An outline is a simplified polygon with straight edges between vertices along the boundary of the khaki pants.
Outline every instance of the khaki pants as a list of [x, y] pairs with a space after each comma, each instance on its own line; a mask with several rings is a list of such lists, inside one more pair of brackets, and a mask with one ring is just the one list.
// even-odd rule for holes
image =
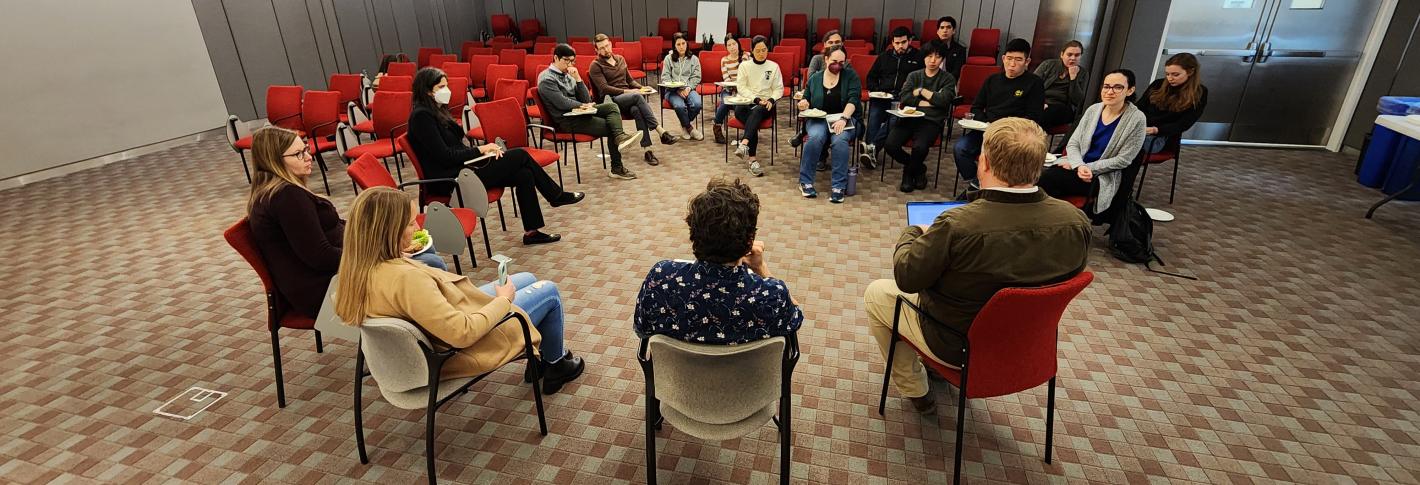
[[[904, 294], [891, 279], [880, 279], [869, 284], [864, 295], [865, 307], [869, 316], [869, 331], [878, 344], [885, 361], [891, 345], [897, 345], [891, 372], [891, 381], [902, 396], [913, 398], [922, 397], [930, 392], [927, 373], [916, 351], [901, 341], [894, 341], [892, 337], [893, 314], [897, 296], [903, 295], [908, 302], [918, 304], [917, 294]], [[909, 341], [931, 359], [950, 368], [957, 368], [932, 354], [923, 335], [918, 314], [910, 308], [904, 306], [898, 325], [899, 336]]]

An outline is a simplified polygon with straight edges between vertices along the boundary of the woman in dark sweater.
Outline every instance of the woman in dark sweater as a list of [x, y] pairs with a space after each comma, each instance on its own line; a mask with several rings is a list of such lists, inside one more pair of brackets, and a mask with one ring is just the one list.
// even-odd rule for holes
[[1146, 135], [1168, 139], [1168, 147], [1176, 147], [1180, 136], [1198, 121], [1206, 107], [1208, 94], [1207, 89], [1201, 82], [1198, 61], [1194, 55], [1187, 53], [1180, 53], [1169, 58], [1165, 65], [1165, 77], [1151, 83], [1142, 95], [1137, 105], [1147, 118]]
[[[548, 243], [560, 241], [560, 234], [547, 234], [540, 231], [544, 224], [536, 193], [540, 193], [554, 207], [576, 203], [584, 198], [583, 192], [565, 192], [526, 151], [519, 149], [504, 151], [498, 145], [491, 143], [471, 148], [464, 144], [464, 133], [445, 107], [452, 95], [444, 72], [438, 68], [427, 67], [418, 71], [413, 82], [413, 105], [408, 124], [408, 141], [427, 178], [455, 178], [468, 161], [486, 155], [495, 155], [470, 167], [487, 187], [513, 187], [521, 213], [525, 245]], [[429, 184], [427, 188], [432, 195], [447, 196], [453, 193], [455, 183]]]
[[[248, 202], [248, 219], [254, 239], [278, 292], [294, 311], [313, 318], [317, 315], [330, 280], [337, 273], [343, 241], [344, 223], [331, 201], [312, 192], [306, 188], [306, 179], [312, 172], [312, 156], [304, 141], [293, 131], [275, 127], [267, 127], [256, 131], [253, 136], [252, 152], [255, 169]], [[433, 251], [424, 251], [412, 258], [435, 268], [445, 269], [443, 261]], [[419, 251], [419, 247], [412, 244], [406, 251]]]

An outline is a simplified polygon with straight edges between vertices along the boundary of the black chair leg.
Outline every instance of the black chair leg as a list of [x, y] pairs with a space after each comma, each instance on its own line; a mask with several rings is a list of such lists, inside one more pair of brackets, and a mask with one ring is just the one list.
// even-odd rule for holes
[[1055, 391], [1056, 377], [1053, 376], [1050, 380], [1049, 385], [1047, 407], [1046, 429], [1047, 433], [1045, 445], [1045, 452], [1044, 459], [1047, 464], [1051, 463], [1052, 455], [1053, 433], [1053, 419], [1055, 399]]
[[955, 463], [953, 468], [954, 472], [954, 485], [959, 485], [961, 482], [961, 466], [963, 454], [964, 438], [964, 425], [967, 402], [966, 392], [967, 374], [963, 368], [962, 379], [962, 385], [959, 390], [958, 417], [957, 421], [956, 438]]
[[781, 485], [788, 485], [790, 477], [791, 457], [791, 409], [790, 402], [793, 398], [786, 394], [781, 399], [779, 422], [780, 426], [780, 447], [781, 463], [780, 465]]
[[369, 463], [364, 440], [362, 414], [362, 391], [364, 372], [363, 366], [364, 362], [363, 352], [358, 349], [358, 342], [357, 344], [357, 356], [355, 378], [353, 391], [354, 401], [354, 408], [355, 430], [359, 459], [362, 464], [367, 464]]
[[[484, 238], [486, 252], [488, 253], [489, 258], [492, 258], [491, 245], [489, 241], [489, 237], [487, 231], [487, 224], [480, 224], [483, 234], [483, 240]], [[469, 241], [470, 245], [471, 248], [471, 241]]]
[[323, 344], [322, 335], [319, 330], [314, 330], [315, 337], [316, 349], [317, 353], [323, 353]]
[[328, 197], [331, 193], [326, 172], [328, 169], [322, 154], [318, 152], [316, 155], [318, 166], [321, 172], [323, 185]]
[[656, 438], [655, 436], [658, 418], [658, 402], [652, 398], [648, 398], [646, 404], [646, 458], [647, 480], [647, 485], [654, 485], [657, 483], [656, 472], [657, 465], [656, 460]]
[[885, 403], [889, 386], [893, 361], [895, 357], [895, 352], [898, 336], [897, 331], [900, 313], [900, 303], [896, 305], [894, 318], [893, 333], [886, 362], [878, 412], [880, 416], [884, 415]]
[[277, 329], [270, 330], [271, 336], [275, 377], [278, 397], [278, 404], [281, 409], [286, 406], [282, 368], [282, 362], [279, 344], [279, 338]]
[[1140, 173], [1137, 190], [1134, 198], [1138, 200], [1141, 196], [1147, 174], [1149, 163], [1144, 163], [1142, 171]]
[[532, 381], [531, 385], [533, 390], [535, 401], [535, 406], [537, 411], [541, 435], [545, 437], [548, 433], [544, 412], [543, 399], [540, 384], [541, 371], [542, 362], [533, 356], [528, 356], [528, 366], [535, 366], [534, 372], [536, 377]]
[[243, 151], [238, 151], [240, 157], [243, 165], [243, 169], [247, 180], [249, 185], [251, 182], [251, 178], [249, 166]]
[[430, 485], [437, 485], [436, 470], [436, 463], [434, 451], [435, 435], [435, 420], [437, 412], [437, 403], [435, 390], [431, 390], [430, 404], [427, 408], [426, 425], [426, 459], [427, 473]]
[[460, 263], [459, 258], [457, 254], [453, 255], [453, 259], [455, 267], [455, 274], [463, 274]]
[[1173, 204], [1176, 190], [1179, 167], [1181, 162], [1180, 157], [1176, 155], [1174, 159], [1174, 165], [1169, 200], [1169, 204]]
[[[503, 207], [501, 203], [501, 198], [496, 202], [499, 212], [499, 216], [501, 229], [506, 232], [507, 230]], [[514, 199], [514, 204], [515, 216], [517, 215], [517, 211], [515, 195], [513, 195]]]

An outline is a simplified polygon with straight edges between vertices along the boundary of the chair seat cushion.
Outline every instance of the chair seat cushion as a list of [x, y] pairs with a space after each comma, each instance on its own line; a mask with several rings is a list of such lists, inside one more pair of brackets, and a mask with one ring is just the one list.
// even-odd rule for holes
[[348, 125], [348, 114], [340, 113], [342, 114], [338, 114], [338, 121], [342, 123], [347, 123]]
[[[382, 396], [391, 404], [399, 408], [409, 410], [424, 409], [428, 406], [429, 390], [426, 386], [404, 391], [388, 391], [381, 387], [380, 391]], [[453, 394], [471, 382], [474, 378], [457, 378], [440, 381], [438, 399], [443, 399]]]
[[540, 166], [545, 167], [556, 163], [560, 160], [560, 156], [557, 152], [550, 150], [534, 148], [523, 148]]
[[641, 70], [632, 69], [628, 71], [629, 75], [632, 79], [641, 79], [646, 77], [646, 72]]
[[343, 155], [345, 158], [353, 160], [368, 154], [376, 158], [386, 158], [394, 156], [395, 150], [392, 143], [387, 140], [377, 140], [348, 149]]
[[[768, 422], [776, 413], [778, 405], [776, 401], [750, 416], [737, 422], [726, 424], [714, 424], [697, 421], [667, 405], [661, 405], [661, 413], [669, 423], [677, 429], [697, 438], [708, 441], [722, 441], [738, 438], [746, 435]], [[424, 395], [427, 403], [427, 394]]]
[[477, 99], [482, 99], [486, 97], [487, 92], [485, 88], [473, 88], [471, 91], [473, 97]]
[[720, 94], [722, 90], [721, 87], [712, 83], [700, 83], [696, 89], [698, 94], [703, 96], [708, 95], [715, 95]]
[[504, 192], [504, 187], [491, 187], [486, 189], [488, 196], [488, 202], [492, 203], [498, 201], [502, 196]]
[[[729, 127], [742, 130], [746, 128], [744, 125], [736, 116], [728, 117], [727, 124]], [[761, 123], [759, 130], [772, 128], [773, 118], [766, 118]]]
[[542, 113], [539, 107], [535, 105], [531, 105], [526, 107], [526, 114], [531, 118], [539, 119], [539, 120], [543, 119]]
[[248, 136], [239, 139], [234, 142], [233, 145], [236, 149], [241, 150], [250, 150], [252, 146], [252, 136]]
[[354, 131], [362, 133], [374, 133], [374, 124], [372, 119], [356, 123], [356, 124], [351, 127]]
[[549, 131], [543, 131], [543, 138], [550, 141], [563, 142], [576, 142], [580, 143], [596, 141], [597, 137], [592, 135], [572, 133], [559, 132], [555, 134]]
[[318, 137], [314, 139], [317, 152], [322, 153], [332, 151], [337, 149], [337, 145], [334, 139], [328, 140], [323, 137]]
[[966, 59], [966, 64], [971, 65], [975, 65], [992, 66], [996, 64], [996, 60], [995, 57], [985, 56], [971, 56]]
[[467, 137], [472, 139], [479, 140], [485, 140], [484, 129], [480, 126], [469, 129], [466, 134]]
[[956, 119], [960, 119], [964, 118], [966, 114], [970, 112], [971, 107], [969, 103], [959, 105], [953, 108], [952, 117]]
[[281, 318], [279, 325], [284, 328], [301, 329], [313, 329], [316, 321], [312, 318], [295, 311], [288, 311]]
[[1145, 157], [1145, 163], [1156, 164], [1161, 163], [1175, 158], [1176, 154], [1169, 151], [1149, 154]]

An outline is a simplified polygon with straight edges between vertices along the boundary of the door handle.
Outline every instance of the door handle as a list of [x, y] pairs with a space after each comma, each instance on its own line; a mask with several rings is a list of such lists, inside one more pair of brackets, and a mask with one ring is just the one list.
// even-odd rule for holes
[[1257, 62], [1261, 63], [1265, 63], [1272, 54], [1270, 47], [1271, 45], [1270, 41], [1260, 43], [1258, 50], [1257, 57]]

